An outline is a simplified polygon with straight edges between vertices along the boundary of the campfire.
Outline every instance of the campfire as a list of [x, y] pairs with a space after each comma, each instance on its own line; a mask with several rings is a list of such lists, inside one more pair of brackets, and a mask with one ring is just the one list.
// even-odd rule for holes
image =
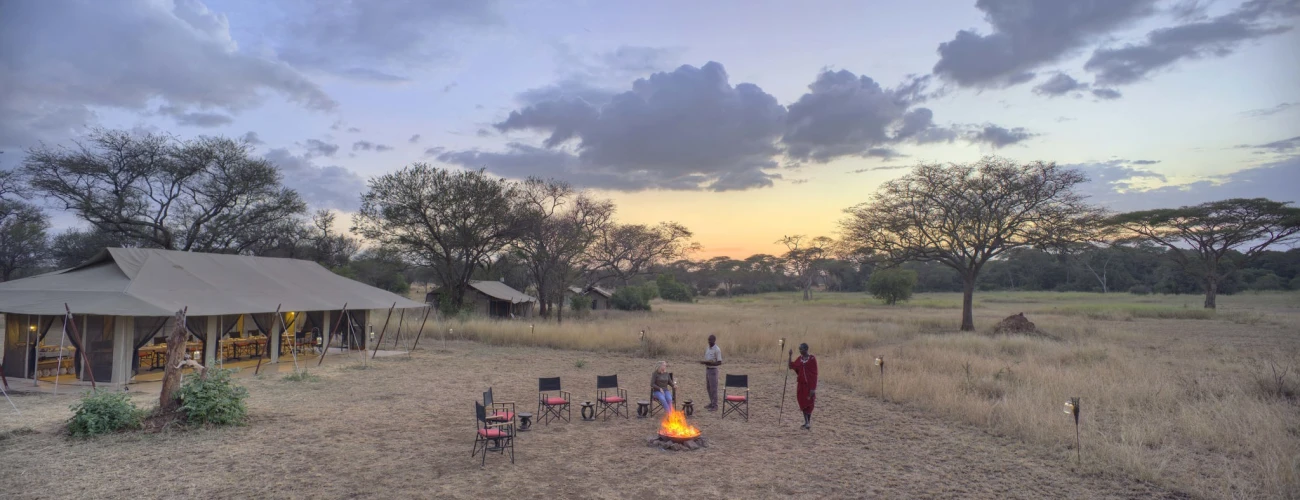
[[687, 421], [684, 413], [670, 409], [662, 420], [657, 434], [647, 438], [647, 445], [667, 450], [678, 451], [694, 450], [707, 445], [699, 429], [691, 425]]

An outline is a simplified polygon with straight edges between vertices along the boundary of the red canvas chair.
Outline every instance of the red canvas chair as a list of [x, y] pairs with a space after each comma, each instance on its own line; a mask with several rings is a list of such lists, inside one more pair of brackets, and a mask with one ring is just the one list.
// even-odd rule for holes
[[596, 416], [604, 415], [607, 420], [611, 411], [615, 416], [622, 415], [626, 419], [631, 417], [628, 408], [627, 390], [619, 387], [616, 374], [609, 376], [597, 376], [597, 401]]
[[514, 463], [514, 425], [509, 422], [493, 422], [488, 420], [485, 408], [481, 403], [475, 402], [476, 412], [476, 435], [471, 457], [482, 451], [481, 467], [485, 465], [486, 456], [489, 451], [494, 451], [504, 454], [508, 449], [510, 456], [511, 463]]
[[487, 420], [493, 422], [509, 422], [514, 424], [517, 413], [515, 410], [515, 403], [511, 401], [501, 402], [495, 402], [492, 388], [489, 388], [483, 395], [483, 403], [487, 412]]
[[[738, 375], [726, 374], [723, 394], [723, 410], [721, 416], [722, 419], [729, 413], [738, 413], [748, 422], [749, 410], [748, 404], [750, 396], [747, 379], [747, 375]], [[728, 394], [728, 389], [741, 389]]]
[[570, 422], [571, 414], [570, 402], [571, 398], [570, 393], [561, 389], [561, 377], [539, 378], [538, 419], [549, 426], [549, 421], [555, 419], [562, 419], [566, 422]]

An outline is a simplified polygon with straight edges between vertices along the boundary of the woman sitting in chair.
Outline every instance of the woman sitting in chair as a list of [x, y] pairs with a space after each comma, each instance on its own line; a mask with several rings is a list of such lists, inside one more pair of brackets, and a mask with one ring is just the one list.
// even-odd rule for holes
[[662, 406], [666, 411], [670, 412], [673, 407], [672, 390], [676, 385], [672, 378], [667, 371], [669, 364], [665, 361], [660, 361], [656, 369], [652, 374], [651, 384], [652, 386], [652, 396], [659, 401]]

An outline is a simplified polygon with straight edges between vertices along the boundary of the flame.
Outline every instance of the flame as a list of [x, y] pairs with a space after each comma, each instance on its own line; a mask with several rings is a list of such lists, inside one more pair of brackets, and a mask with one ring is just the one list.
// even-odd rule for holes
[[687, 423], [684, 413], [671, 409], [661, 422], [659, 434], [664, 436], [685, 439], [689, 439], [697, 437], [702, 433], [697, 428]]

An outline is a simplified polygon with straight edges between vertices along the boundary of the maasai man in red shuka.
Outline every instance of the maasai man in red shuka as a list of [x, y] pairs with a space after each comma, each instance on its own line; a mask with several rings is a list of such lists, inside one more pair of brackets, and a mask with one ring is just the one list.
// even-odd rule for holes
[[793, 370], [797, 376], [797, 400], [800, 408], [804, 415], [804, 424], [800, 427], [806, 430], [811, 430], [810, 418], [814, 407], [818, 377], [818, 369], [815, 357], [808, 353], [808, 346], [805, 342], [799, 345], [800, 357], [789, 362], [789, 368]]

